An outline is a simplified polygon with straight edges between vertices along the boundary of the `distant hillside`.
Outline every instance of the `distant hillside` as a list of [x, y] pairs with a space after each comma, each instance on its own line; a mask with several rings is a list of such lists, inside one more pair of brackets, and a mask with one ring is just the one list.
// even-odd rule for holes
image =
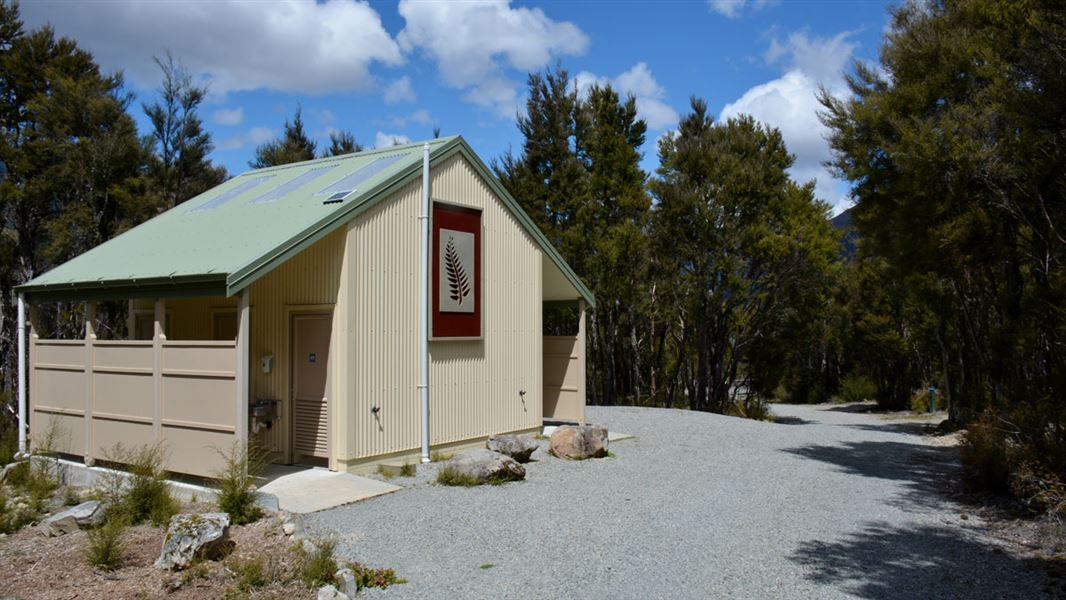
[[836, 228], [844, 231], [841, 253], [846, 260], [851, 260], [855, 253], [857, 239], [860, 235], [855, 228], [853, 216], [854, 207], [848, 209], [831, 219], [831, 224]]

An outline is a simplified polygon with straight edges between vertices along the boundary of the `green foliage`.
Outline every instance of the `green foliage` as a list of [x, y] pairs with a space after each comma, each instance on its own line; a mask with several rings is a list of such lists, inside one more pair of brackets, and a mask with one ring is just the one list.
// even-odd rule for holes
[[293, 551], [296, 555], [296, 565], [298, 576], [303, 583], [309, 588], [315, 588], [325, 585], [334, 583], [334, 574], [339, 569], [333, 554], [336, 544], [334, 540], [317, 540], [312, 543], [312, 549], [307, 551], [302, 544], [294, 544]]
[[124, 467], [126, 472], [116, 472], [105, 476], [103, 493], [114, 509], [133, 525], [147, 521], [158, 526], [166, 525], [172, 516], [179, 511], [179, 504], [172, 494], [166, 480], [164, 448], [159, 445], [128, 448], [119, 443], [105, 453], [108, 461]]
[[62, 501], [64, 506], [74, 506], [81, 503], [81, 498], [77, 490], [70, 486], [66, 486], [63, 490]]
[[274, 579], [263, 558], [258, 556], [247, 558], [242, 558], [234, 556], [227, 560], [227, 566], [235, 578], [234, 587], [241, 592], [249, 592], [270, 584]]
[[9, 464], [14, 461], [14, 457], [18, 450], [18, 437], [17, 426], [13, 427], [4, 427], [0, 423], [0, 467]]
[[400, 472], [400, 476], [405, 477], [412, 477], [416, 475], [416, 469], [415, 465], [408, 463], [404, 463], [401, 467]]
[[479, 566], [480, 569], [485, 570], [490, 569], [495, 567], [496, 565], [492, 563], [484, 563]]
[[876, 383], [871, 380], [867, 377], [862, 375], [853, 374], [844, 378], [841, 383], [840, 395], [845, 402], [860, 402], [875, 399], [878, 392]]
[[345, 565], [352, 571], [358, 591], [368, 588], [387, 588], [392, 585], [403, 584], [408, 582], [406, 580], [398, 577], [393, 569], [381, 568], [372, 568], [358, 562], [352, 562]]
[[441, 485], [451, 486], [470, 487], [479, 485], [480, 483], [477, 478], [467, 475], [447, 466], [443, 466], [438, 472], [436, 482]]
[[448, 453], [441, 451], [432, 451], [430, 457], [432, 462], [442, 462], [447, 460], [453, 457], [455, 453]]
[[255, 157], [249, 164], [252, 168], [262, 168], [315, 159], [316, 144], [305, 132], [301, 114], [302, 110], [297, 108], [293, 121], [286, 120], [281, 138], [264, 143], [256, 148]]
[[1009, 490], [1011, 459], [1006, 424], [993, 413], [988, 412], [969, 423], [968, 428], [963, 437], [960, 453], [963, 465], [963, 480], [971, 490], [1005, 493]]
[[917, 413], [923, 413], [928, 412], [930, 408], [928, 391], [920, 390], [911, 395], [910, 402], [910, 410]]
[[110, 571], [120, 566], [126, 547], [125, 535], [126, 527], [126, 521], [120, 516], [111, 516], [102, 526], [86, 531], [86, 541], [85, 556], [92, 566], [105, 571]]
[[217, 496], [216, 501], [220, 510], [229, 514], [232, 523], [240, 525], [251, 523], [259, 519], [264, 512], [256, 503], [256, 493], [254, 489], [254, 483], [262, 474], [265, 464], [266, 453], [254, 444], [243, 445], [235, 442], [227, 453], [216, 449], [223, 462], [223, 468], [214, 474], [217, 481]]
[[354, 135], [347, 131], [342, 131], [338, 132], [332, 132], [329, 134], [330, 140], [330, 147], [323, 152], [322, 157], [327, 157], [338, 156], [363, 151], [364, 147], [356, 141]]

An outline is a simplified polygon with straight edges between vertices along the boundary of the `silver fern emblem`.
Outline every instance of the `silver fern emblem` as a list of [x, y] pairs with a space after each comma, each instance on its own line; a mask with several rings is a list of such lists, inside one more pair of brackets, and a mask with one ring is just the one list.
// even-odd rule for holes
[[449, 236], [445, 251], [445, 270], [449, 285], [449, 295], [451, 299], [461, 306], [466, 298], [470, 295], [470, 290], [469, 281], [462, 263], [455, 249], [453, 242], [454, 238]]

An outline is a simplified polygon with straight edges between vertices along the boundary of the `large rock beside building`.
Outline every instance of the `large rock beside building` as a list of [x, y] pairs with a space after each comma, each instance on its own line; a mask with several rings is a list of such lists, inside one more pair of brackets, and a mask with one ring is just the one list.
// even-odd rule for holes
[[88, 501], [50, 516], [41, 523], [42, 533], [51, 536], [57, 536], [74, 532], [81, 528], [100, 526], [103, 523], [107, 510], [105, 505], [98, 501]]
[[560, 426], [552, 434], [550, 440], [550, 452], [557, 457], [575, 460], [606, 457], [608, 453], [608, 431], [605, 427], [593, 425], [585, 426]]
[[438, 481], [451, 485], [474, 485], [490, 483], [499, 483], [524, 479], [525, 475], [525, 468], [511, 457], [504, 454], [486, 449], [479, 449], [466, 452], [444, 462], [440, 468]]
[[508, 434], [489, 437], [487, 444], [487, 449], [496, 452], [509, 456], [519, 463], [525, 463], [529, 461], [533, 452], [538, 448], [537, 443], [533, 440], [526, 436]]
[[230, 517], [225, 513], [207, 513], [203, 514], [178, 514], [171, 519], [160, 556], [155, 565], [158, 569], [179, 570], [187, 567], [197, 560], [205, 559], [214, 560], [224, 556], [230, 544], [228, 536]]

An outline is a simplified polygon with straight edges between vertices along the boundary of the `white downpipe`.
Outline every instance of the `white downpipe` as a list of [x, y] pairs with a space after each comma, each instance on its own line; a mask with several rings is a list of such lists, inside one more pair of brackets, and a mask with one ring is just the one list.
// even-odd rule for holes
[[18, 443], [19, 453], [24, 456], [27, 452], [27, 421], [26, 358], [26, 326], [25, 303], [23, 295], [19, 294], [17, 298], [17, 344], [18, 358], [17, 362], [18, 374]]
[[430, 147], [427, 142], [423, 147], [423, 167], [422, 210], [419, 218], [421, 227], [420, 304], [420, 381], [418, 386], [421, 408], [421, 463], [430, 463], [429, 406], [429, 350], [428, 346], [429, 290], [430, 233], [429, 228], [430, 206]]

